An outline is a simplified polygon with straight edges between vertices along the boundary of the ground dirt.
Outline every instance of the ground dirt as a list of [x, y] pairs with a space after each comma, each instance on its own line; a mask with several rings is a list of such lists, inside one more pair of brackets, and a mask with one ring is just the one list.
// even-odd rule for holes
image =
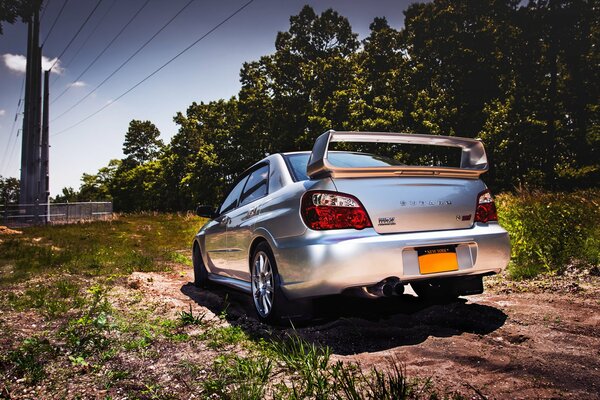
[[[250, 296], [217, 286], [206, 289], [195, 288], [189, 268], [180, 265], [171, 272], [137, 272], [117, 282], [110, 290], [110, 300], [114, 309], [132, 312], [148, 311], [150, 316], [176, 320], [183, 310], [204, 318], [204, 327], [188, 326], [180, 329], [191, 338], [185, 341], [159, 340], [136, 351], [120, 351], [98, 369], [88, 366], [75, 367], [67, 362], [54, 362], [47, 367], [47, 378], [33, 388], [18, 380], [0, 385], [0, 399], [75, 398], [202, 398], [201, 388], [215, 358], [226, 353], [244, 353], [243, 347], [231, 344], [216, 348], [200, 337], [206, 326], [238, 326], [251, 338], [273, 338], [296, 334], [313, 343], [332, 349], [332, 361], [356, 362], [367, 372], [373, 367], [384, 370], [394, 362], [403, 364], [408, 376], [430, 384], [441, 393], [457, 393], [468, 399], [600, 399], [600, 279], [595, 272], [517, 283], [501, 278], [486, 278], [486, 293], [443, 304], [431, 304], [418, 299], [410, 289], [402, 296], [375, 300], [335, 297], [320, 300], [315, 306], [315, 318], [311, 323], [294, 327], [271, 327], [259, 323], [254, 316]], [[3, 334], [0, 338], [0, 348], [7, 349], [24, 339], [40, 333], [56, 331], [61, 321], [47, 323], [35, 312], [11, 312], [0, 316]], [[64, 373], [80, 367], [80, 373]]]
[[[376, 367], [385, 369], [394, 358], [404, 364], [408, 375], [432, 380], [436, 387], [449, 392], [457, 391], [471, 398], [507, 399], [536, 398], [558, 398], [593, 399], [600, 398], [600, 282], [596, 276], [577, 281], [567, 276], [524, 287], [513, 283], [503, 283], [501, 279], [492, 280], [485, 294], [472, 296], [448, 304], [427, 304], [410, 293], [396, 298], [369, 300], [339, 297], [326, 299], [317, 304], [316, 320], [308, 325], [295, 328], [298, 334], [309, 341], [332, 348], [334, 359], [357, 362], [364, 368]], [[226, 307], [228, 323], [240, 326], [252, 336], [283, 335], [291, 332], [292, 328], [268, 328], [253, 319], [249, 297], [216, 287], [205, 290], [198, 289], [191, 284], [191, 276], [182, 274], [140, 274], [133, 275], [132, 280], [139, 283], [145, 295], [171, 302], [175, 309], [192, 305], [197, 310], [213, 317]]]

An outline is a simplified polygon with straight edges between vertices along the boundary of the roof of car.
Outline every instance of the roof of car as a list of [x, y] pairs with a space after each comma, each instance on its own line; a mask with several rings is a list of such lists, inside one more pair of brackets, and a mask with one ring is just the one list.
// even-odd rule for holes
[[310, 151], [294, 151], [292, 152], [287, 152], [279, 153], [277, 154], [286, 155], [305, 154], [309, 154], [312, 152]]

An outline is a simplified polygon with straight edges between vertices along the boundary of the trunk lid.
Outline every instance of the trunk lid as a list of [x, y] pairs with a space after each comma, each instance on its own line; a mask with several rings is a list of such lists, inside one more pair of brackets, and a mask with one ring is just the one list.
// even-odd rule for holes
[[474, 219], [478, 194], [486, 188], [483, 182], [476, 179], [446, 178], [433, 177], [367, 177], [363, 178], [333, 178], [334, 183], [338, 191], [356, 196], [364, 206], [376, 231], [381, 234], [440, 230], [463, 229], [471, 227]]

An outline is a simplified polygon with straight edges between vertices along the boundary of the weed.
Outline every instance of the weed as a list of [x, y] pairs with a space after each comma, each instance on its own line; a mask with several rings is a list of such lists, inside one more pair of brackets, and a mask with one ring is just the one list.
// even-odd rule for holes
[[85, 303], [85, 299], [81, 294], [81, 290], [77, 282], [67, 279], [54, 282], [39, 284], [26, 290], [23, 295], [17, 295], [11, 292], [7, 298], [12, 307], [16, 310], [20, 311], [30, 309], [40, 309], [48, 319], [52, 319], [61, 316], [69, 310], [79, 308]]
[[191, 256], [181, 254], [180, 252], [174, 251], [170, 251], [172, 252], [168, 252], [166, 258], [170, 261], [188, 266], [192, 266], [192, 261], [190, 257]]
[[44, 362], [50, 356], [54, 355], [55, 351], [48, 340], [35, 337], [24, 340], [19, 348], [9, 352], [7, 356], [0, 358], [2, 361], [0, 364], [7, 364], [8, 370], [18, 378], [23, 378], [30, 384], [35, 384], [43, 379], [45, 375]]
[[558, 273], [571, 261], [578, 261], [582, 265], [598, 265], [600, 261], [600, 208], [597, 200], [599, 193], [596, 189], [571, 193], [527, 192], [523, 190], [514, 194], [504, 194], [497, 196], [497, 202], [500, 222], [504, 228], [508, 230], [511, 238], [512, 256], [509, 271], [512, 278], [517, 279], [531, 278], [541, 273]]
[[103, 385], [105, 389], [109, 389], [115, 385], [119, 381], [127, 378], [130, 376], [130, 372], [125, 370], [114, 370], [110, 369], [105, 372], [103, 379]]
[[110, 305], [105, 296], [107, 291], [99, 286], [92, 286], [88, 291], [91, 297], [85, 309], [82, 310], [79, 317], [69, 321], [66, 328], [62, 331], [62, 335], [65, 339], [68, 346], [73, 354], [77, 356], [86, 357], [100, 352], [108, 347], [110, 340], [106, 334], [110, 327], [108, 317], [111, 310]]
[[243, 400], [259, 400], [264, 398], [265, 394], [265, 388], [268, 382], [272, 368], [272, 364], [271, 360], [259, 357], [246, 358], [235, 355], [224, 355], [216, 358], [213, 365], [216, 376], [204, 381], [203, 386], [205, 394], [210, 395], [216, 395], [220, 398], [229, 398]]
[[288, 336], [282, 341], [272, 341], [270, 345], [270, 349], [277, 358], [284, 362], [284, 363], [291, 372], [299, 374], [301, 379], [292, 382], [292, 392], [289, 394], [294, 398], [304, 398], [309, 397], [326, 398], [333, 388], [330, 382], [330, 374], [327, 372], [331, 351], [329, 347], [321, 347], [307, 341], [294, 334]]
[[208, 347], [212, 349], [219, 349], [225, 346], [225, 345], [242, 344], [248, 340], [247, 334], [238, 326], [228, 326], [224, 327], [220, 327], [211, 329], [206, 332], [203, 337], [209, 339], [208, 343]]
[[207, 314], [203, 313], [199, 315], [194, 315], [192, 308], [192, 306], [190, 303], [189, 308], [189, 312], [184, 311], [180, 311], [178, 315], [179, 317], [179, 321], [182, 326], [191, 325], [201, 325], [206, 315]]
[[153, 335], [146, 327], [142, 331], [142, 336], [134, 338], [128, 341], [123, 344], [123, 348], [128, 351], [135, 350], [145, 349], [151, 345], [154, 339]]

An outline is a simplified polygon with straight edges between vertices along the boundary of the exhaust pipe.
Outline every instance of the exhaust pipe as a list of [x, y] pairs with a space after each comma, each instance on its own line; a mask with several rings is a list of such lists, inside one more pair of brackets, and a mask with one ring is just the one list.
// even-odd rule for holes
[[388, 278], [372, 286], [367, 288], [367, 292], [374, 296], [381, 297], [390, 297], [394, 295], [400, 295], [404, 293], [404, 285], [400, 282], [398, 278]]
[[404, 285], [403, 283], [399, 281], [394, 286], [393, 290], [395, 295], [400, 296], [404, 294]]

